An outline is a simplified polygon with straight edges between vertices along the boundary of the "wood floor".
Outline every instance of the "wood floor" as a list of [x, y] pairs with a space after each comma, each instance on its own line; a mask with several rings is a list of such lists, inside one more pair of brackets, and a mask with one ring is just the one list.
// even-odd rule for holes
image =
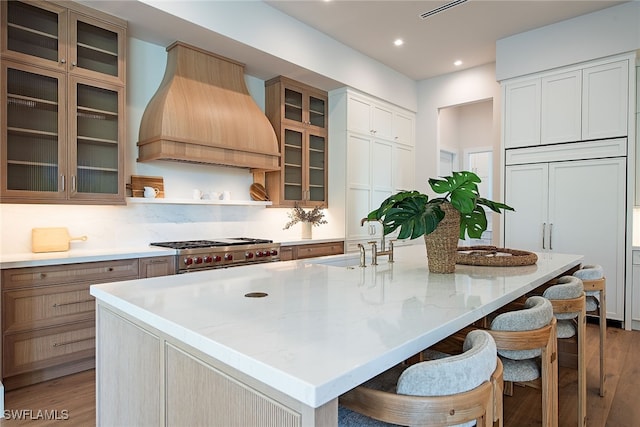
[[[588, 393], [587, 423], [588, 427], [640, 427], [640, 331], [626, 331], [615, 328], [608, 328], [606, 395], [601, 398], [598, 393], [598, 325], [587, 324], [587, 375]], [[22, 419], [0, 419], [0, 427], [13, 426], [36, 426], [85, 427], [95, 425], [95, 374], [92, 370], [5, 393], [5, 411], [19, 415]], [[512, 427], [541, 426], [540, 391], [529, 388], [515, 387], [513, 396], [504, 396], [505, 426]], [[559, 375], [559, 426], [576, 426], [577, 402], [577, 376], [574, 370], [561, 368]], [[44, 418], [58, 418], [50, 421]]]

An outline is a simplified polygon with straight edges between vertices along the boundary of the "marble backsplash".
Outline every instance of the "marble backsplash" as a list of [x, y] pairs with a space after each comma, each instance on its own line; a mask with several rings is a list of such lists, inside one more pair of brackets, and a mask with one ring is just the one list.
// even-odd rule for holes
[[[267, 238], [279, 242], [300, 240], [301, 234], [300, 225], [296, 224], [288, 230], [282, 230], [288, 219], [289, 209], [267, 208], [259, 206], [155, 204], [135, 204], [120, 206], [36, 205], [0, 204], [0, 220], [1, 230], [0, 255], [31, 252], [31, 229], [37, 227], [67, 227], [72, 236], [88, 236], [87, 242], [71, 242], [72, 249], [102, 250], [126, 246], [137, 247], [145, 246], [154, 241], [186, 240], [237, 237]], [[313, 228], [313, 237], [318, 239], [343, 238], [344, 232], [339, 221], [332, 221], [329, 210], [325, 210], [325, 216], [330, 223]]]

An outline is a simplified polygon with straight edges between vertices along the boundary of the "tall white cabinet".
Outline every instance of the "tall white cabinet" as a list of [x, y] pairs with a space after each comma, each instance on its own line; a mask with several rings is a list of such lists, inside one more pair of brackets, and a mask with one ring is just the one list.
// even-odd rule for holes
[[380, 223], [366, 223], [361, 226], [361, 220], [372, 210], [378, 207], [383, 200], [399, 190], [414, 188], [414, 165], [415, 113], [347, 88], [330, 92], [330, 139], [332, 146], [330, 153], [330, 185], [338, 185], [342, 179], [343, 192], [336, 192], [332, 190], [332, 194], [340, 194], [345, 199], [337, 201], [330, 200], [332, 208], [342, 205], [344, 210], [345, 226], [345, 251], [350, 252], [356, 251], [358, 242], [367, 246], [367, 241], [380, 240], [383, 231]]
[[503, 94], [504, 201], [516, 210], [502, 215], [504, 247], [542, 252], [546, 256], [564, 252], [584, 254], [584, 264], [602, 264], [607, 278], [607, 318], [624, 322], [630, 318], [626, 312], [627, 288], [631, 286], [630, 243], [631, 206], [633, 185], [635, 136], [634, 122], [635, 108], [631, 77], [635, 79], [635, 53], [597, 60], [501, 82]]
[[[589, 153], [590, 147], [573, 147], [577, 154], [572, 160], [556, 160], [559, 153], [552, 153], [544, 160], [538, 151], [535, 163], [508, 164], [505, 169], [505, 201], [515, 208], [516, 212], [506, 212], [504, 218], [506, 247], [517, 248], [549, 253], [571, 253], [584, 254], [584, 264], [601, 264], [607, 275], [607, 314], [609, 318], [622, 321], [624, 317], [624, 280], [626, 205], [626, 141], [622, 138], [618, 144], [613, 143], [609, 157], [600, 158], [598, 154]], [[518, 161], [527, 161], [523, 156]], [[579, 156], [583, 160], [574, 160]]]

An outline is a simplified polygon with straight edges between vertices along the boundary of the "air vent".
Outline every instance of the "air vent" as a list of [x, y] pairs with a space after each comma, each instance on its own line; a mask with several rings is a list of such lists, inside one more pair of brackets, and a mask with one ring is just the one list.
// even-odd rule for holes
[[468, 1], [469, 0], [453, 0], [455, 1], [450, 2], [439, 7], [426, 12], [420, 14], [420, 18], [424, 20], [425, 19], [431, 16], [449, 9], [464, 3]]

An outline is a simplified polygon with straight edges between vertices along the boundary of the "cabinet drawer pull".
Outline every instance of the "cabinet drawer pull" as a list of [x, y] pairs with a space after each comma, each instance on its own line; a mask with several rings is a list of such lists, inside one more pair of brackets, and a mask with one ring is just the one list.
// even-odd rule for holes
[[78, 301], [63, 303], [55, 303], [51, 306], [55, 308], [63, 306], [78, 304], [80, 304], [95, 301], [92, 299], [88, 299], [84, 300]]
[[114, 268], [112, 267], [108, 267], [107, 271], [112, 272], [114, 271]]
[[47, 276], [47, 274], [45, 273], [41, 273], [40, 276], [41, 279], [45, 279]]
[[57, 343], [53, 343], [53, 347], [59, 347], [68, 345], [85, 341], [94, 340], [94, 337], [89, 337], [91, 338], [88, 338], [73, 340], [65, 342]]

